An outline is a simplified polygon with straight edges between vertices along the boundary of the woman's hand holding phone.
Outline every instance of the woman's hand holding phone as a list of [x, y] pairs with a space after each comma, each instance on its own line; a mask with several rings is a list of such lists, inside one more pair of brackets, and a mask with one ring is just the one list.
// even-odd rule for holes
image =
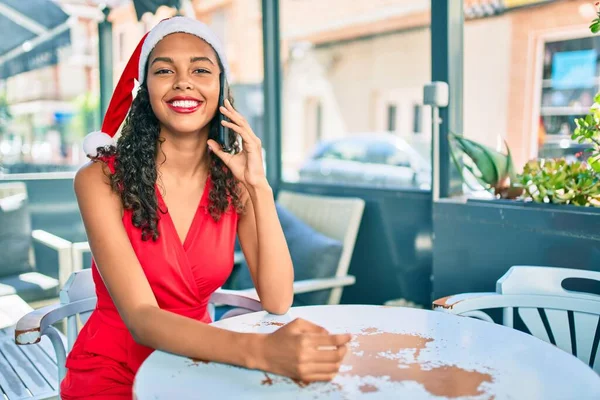
[[236, 111], [227, 98], [224, 102], [225, 106], [219, 108], [218, 112], [224, 113], [222, 114], [230, 120], [222, 120], [221, 123], [224, 127], [228, 128], [240, 135], [242, 139], [242, 149], [239, 153], [233, 154], [226, 152], [218, 142], [212, 139], [208, 139], [208, 146], [227, 166], [236, 178], [245, 185], [253, 187], [266, 183], [266, 175], [263, 165], [261, 140], [257, 137], [248, 123], [241, 114]]

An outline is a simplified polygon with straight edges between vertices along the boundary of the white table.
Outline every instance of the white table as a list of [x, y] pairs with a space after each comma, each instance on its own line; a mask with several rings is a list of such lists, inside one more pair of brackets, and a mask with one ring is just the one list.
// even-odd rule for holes
[[600, 399], [600, 376], [577, 358], [534, 337], [506, 327], [468, 318], [431, 311], [395, 307], [342, 305], [292, 308], [286, 316], [275, 316], [262, 312], [244, 315], [216, 322], [215, 326], [242, 332], [271, 332], [298, 316], [326, 327], [331, 333], [349, 332], [355, 334], [339, 375], [331, 383], [315, 383], [305, 386], [283, 377], [221, 364], [196, 362], [188, 358], [156, 351], [141, 366], [134, 383], [134, 392], [138, 400], [155, 399], [374, 399], [490, 399], [533, 400]]

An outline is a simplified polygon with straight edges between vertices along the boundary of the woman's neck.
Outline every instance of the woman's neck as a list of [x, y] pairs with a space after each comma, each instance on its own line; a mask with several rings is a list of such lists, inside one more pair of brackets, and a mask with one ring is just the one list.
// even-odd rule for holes
[[157, 166], [162, 174], [167, 174], [181, 180], [194, 179], [205, 176], [209, 167], [209, 160], [210, 156], [207, 145], [207, 134], [175, 136], [161, 132], [160, 136], [162, 140], [158, 147], [157, 160]]

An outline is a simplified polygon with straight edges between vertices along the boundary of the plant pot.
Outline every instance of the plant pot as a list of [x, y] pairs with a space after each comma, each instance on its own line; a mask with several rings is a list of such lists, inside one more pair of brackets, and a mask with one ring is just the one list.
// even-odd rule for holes
[[531, 265], [550, 266], [600, 271], [600, 210], [596, 208], [554, 204], [544, 204], [502, 199], [470, 199], [466, 202], [452, 199], [445, 199], [433, 204], [433, 228], [434, 232], [433, 261], [433, 299], [453, 294], [466, 292], [495, 291], [495, 282], [513, 265]]
[[510, 206], [523, 207], [533, 209], [556, 210], [560, 211], [560, 209], [576, 212], [600, 214], [600, 207], [587, 207], [568, 204], [542, 203], [530, 201], [525, 201], [521, 199], [491, 199], [469, 198], [466, 203], [476, 203], [483, 204], [487, 203]]

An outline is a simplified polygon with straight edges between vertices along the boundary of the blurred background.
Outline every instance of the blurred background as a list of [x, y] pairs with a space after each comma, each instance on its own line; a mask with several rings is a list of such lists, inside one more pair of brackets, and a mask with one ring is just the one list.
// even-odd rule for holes
[[[352, 185], [430, 188], [431, 113], [423, 107], [422, 86], [431, 79], [430, 0], [279, 0], [282, 83], [282, 125], [281, 140], [282, 178], [288, 182], [314, 181]], [[102, 79], [114, 86], [121, 71], [141, 36], [163, 18], [177, 13], [191, 16], [207, 23], [225, 43], [232, 70], [232, 83], [237, 105], [259, 135], [264, 131], [262, 9], [260, 0], [103, 1], [95, 0], [55, 0], [56, 9], [35, 8], [36, 1], [0, 1], [0, 12], [11, 7], [31, 16], [34, 26], [49, 38], [27, 40], [29, 32], [3, 12], [0, 45], [0, 165], [4, 174], [74, 170], [85, 161], [80, 142], [87, 132], [99, 129], [102, 110]], [[598, 89], [600, 37], [591, 36], [587, 28], [596, 11], [590, 1], [464, 0], [464, 16], [464, 132], [465, 136], [500, 150], [506, 140], [518, 166], [534, 156], [576, 156], [583, 149], [570, 140], [575, 117], [585, 115]], [[107, 29], [112, 30], [105, 48], [111, 50], [101, 61], [99, 45]]]
[[[508, 145], [518, 172], [530, 159], [563, 157], [569, 162], [586, 159], [589, 145], [572, 141], [576, 118], [586, 116], [600, 87], [600, 38], [588, 28], [596, 15], [594, 1], [583, 0], [0, 0], [0, 182], [25, 182], [32, 225], [26, 229], [42, 229], [75, 243], [86, 239], [71, 185], [74, 172], [86, 161], [81, 144], [86, 133], [97, 130], [119, 76], [140, 38], [163, 18], [182, 14], [207, 23], [223, 41], [231, 66], [231, 84], [236, 106], [264, 142], [268, 179], [275, 189], [329, 196], [362, 198], [366, 204], [349, 271], [357, 282], [343, 291], [342, 303], [381, 303], [398, 298], [428, 307], [431, 299], [458, 292], [495, 289], [495, 281], [513, 265], [523, 263], [597, 269], [600, 253], [597, 223], [588, 207], [584, 212], [566, 206], [538, 211], [522, 201], [477, 203], [469, 200], [480, 191], [475, 182], [467, 188], [448, 159], [447, 141], [441, 140], [439, 158], [432, 157], [432, 106], [424, 104], [423, 87], [433, 80], [449, 82], [451, 103], [442, 111], [441, 139], [454, 132], [503, 153]], [[58, 276], [56, 254], [38, 246], [35, 253], [37, 269], [52, 277]], [[432, 195], [432, 166], [440, 158], [441, 196]]]

